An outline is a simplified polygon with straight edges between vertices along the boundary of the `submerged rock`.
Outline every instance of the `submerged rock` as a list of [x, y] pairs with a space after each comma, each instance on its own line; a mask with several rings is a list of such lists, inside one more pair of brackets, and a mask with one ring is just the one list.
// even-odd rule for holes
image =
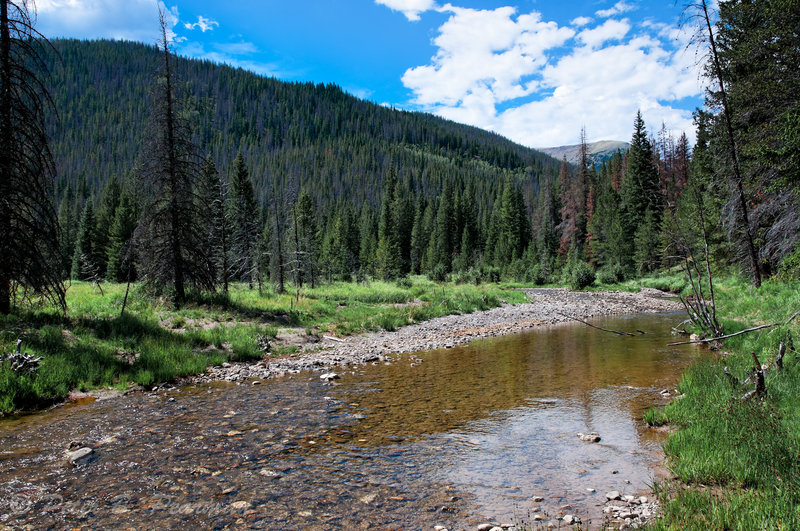
[[593, 432], [586, 434], [579, 432], [578, 431], [577, 435], [581, 441], [591, 443], [596, 443], [600, 442], [601, 438], [596, 432]]
[[93, 449], [86, 447], [82, 447], [72, 451], [67, 452], [67, 462], [72, 465], [75, 466], [93, 454]]

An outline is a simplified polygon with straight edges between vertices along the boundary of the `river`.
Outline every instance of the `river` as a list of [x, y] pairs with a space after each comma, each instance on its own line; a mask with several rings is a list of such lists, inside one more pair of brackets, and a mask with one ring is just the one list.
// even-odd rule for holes
[[[592, 528], [601, 524], [605, 491], [637, 494], [651, 484], [661, 438], [640, 421], [644, 409], [662, 400], [661, 389], [673, 389], [682, 370], [699, 355], [695, 347], [665, 347], [682, 315], [607, 317], [593, 322], [608, 329], [646, 332], [626, 338], [577, 324], [556, 326], [472, 343], [455, 348], [393, 357], [391, 362], [336, 369], [342, 378], [328, 383], [311, 372], [265, 381], [258, 385], [219, 382], [162, 389], [110, 399], [69, 404], [39, 413], [0, 421], [0, 525], [69, 528], [126, 528], [415, 529], [473, 529], [482, 522], [530, 524], [534, 509], [552, 522], [566, 512], [577, 515]], [[64, 455], [71, 442], [94, 448], [93, 454], [77, 466], [66, 464]], [[575, 433], [595, 431], [603, 438], [596, 444], [581, 442]]]

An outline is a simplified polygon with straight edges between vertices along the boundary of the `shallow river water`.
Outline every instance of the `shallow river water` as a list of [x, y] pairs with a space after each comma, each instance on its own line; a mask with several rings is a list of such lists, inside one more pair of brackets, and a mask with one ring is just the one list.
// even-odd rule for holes
[[[332, 383], [320, 381], [318, 373], [304, 373], [251, 385], [222, 383], [189, 386], [59, 407], [42, 413], [0, 421], [0, 526], [115, 528], [423, 529], [439, 525], [468, 530], [483, 522], [525, 523], [535, 507], [554, 520], [566, 511], [594, 527], [602, 523], [601, 505], [608, 490], [634, 494], [651, 484], [660, 437], [646, 429], [640, 419], [645, 408], [661, 400], [660, 390], [674, 387], [681, 371], [699, 355], [697, 349], [665, 346], [671, 340], [670, 331], [682, 315], [613, 317], [592, 322], [607, 328], [647, 333], [626, 338], [579, 325], [565, 325], [473, 343], [457, 348], [394, 357], [391, 362], [335, 370], [343, 376]], [[65, 451], [72, 440], [95, 449], [89, 459], [74, 467], [65, 463]], [[596, 431], [603, 439], [597, 444], [581, 442], [575, 433]]]

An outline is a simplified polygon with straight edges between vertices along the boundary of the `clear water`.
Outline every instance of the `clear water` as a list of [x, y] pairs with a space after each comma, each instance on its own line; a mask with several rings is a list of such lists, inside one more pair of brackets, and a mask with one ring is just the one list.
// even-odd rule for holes
[[[216, 528], [237, 527], [297, 529], [430, 529], [436, 524], [459, 530], [484, 522], [526, 522], [535, 508], [554, 519], [566, 511], [598, 526], [602, 522], [601, 505], [608, 489], [633, 494], [650, 485], [660, 437], [646, 429], [640, 419], [645, 408], [661, 400], [660, 390], [674, 387], [682, 370], [700, 354], [692, 347], [667, 347], [671, 329], [682, 316], [609, 317], [596, 323], [607, 328], [647, 332], [630, 339], [579, 325], [561, 326], [483, 341], [451, 349], [399, 356], [391, 362], [338, 370], [343, 378], [332, 383], [321, 382], [315, 372], [250, 385], [217, 383], [64, 406], [46, 412], [0, 422], [0, 525], [46, 527]], [[72, 440], [96, 449], [88, 461], [76, 467], [65, 464], [64, 452]], [[597, 444], [581, 443], [575, 433], [597, 431], [603, 439]]]

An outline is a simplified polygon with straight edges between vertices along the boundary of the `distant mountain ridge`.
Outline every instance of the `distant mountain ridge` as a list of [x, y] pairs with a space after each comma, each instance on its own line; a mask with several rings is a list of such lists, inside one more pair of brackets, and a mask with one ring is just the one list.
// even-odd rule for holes
[[[590, 159], [594, 164], [599, 164], [611, 158], [618, 150], [624, 153], [630, 148], [630, 144], [626, 142], [610, 140], [603, 140], [586, 144], [587, 146]], [[540, 151], [560, 160], [565, 157], [568, 162], [575, 164], [579, 163], [580, 159], [580, 145], [575, 145], [545, 148], [539, 148]]]

